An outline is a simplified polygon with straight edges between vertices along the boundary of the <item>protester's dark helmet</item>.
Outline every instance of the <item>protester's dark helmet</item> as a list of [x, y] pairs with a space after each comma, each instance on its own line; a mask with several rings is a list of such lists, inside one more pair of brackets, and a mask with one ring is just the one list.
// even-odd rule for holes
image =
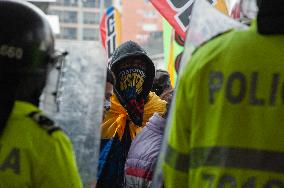
[[149, 58], [146, 52], [140, 45], [133, 41], [127, 41], [119, 46], [115, 51], [112, 56], [112, 58], [109, 66], [112, 67], [123, 59], [127, 58], [128, 57], [138, 56], [147, 58], [150, 64], [153, 64], [152, 60]]
[[158, 69], [157, 71], [156, 69], [156, 74], [154, 79], [153, 84], [151, 91], [152, 91], [156, 93], [156, 95], [160, 96], [165, 90], [171, 88], [170, 76], [168, 72], [164, 70]]
[[16, 99], [26, 100], [34, 103], [34, 100], [38, 100], [40, 94], [45, 84], [47, 72], [47, 68], [54, 63], [54, 39], [51, 28], [44, 13], [38, 8], [31, 4], [24, 1], [8, 0], [1, 0], [0, 3], [0, 82], [3, 88], [0, 89], [3, 90], [8, 87], [18, 86], [16, 93]]
[[119, 63], [126, 59], [130, 57], [134, 57], [143, 58], [145, 61], [147, 67], [148, 65], [149, 74], [152, 78], [153, 79], [155, 75], [155, 69], [154, 64], [150, 58], [148, 56], [145, 50], [142, 48], [136, 43], [132, 41], [127, 41], [119, 46], [115, 51], [112, 56], [112, 58], [109, 64], [109, 68], [113, 71]]
[[130, 58], [138, 58], [143, 59], [146, 65], [146, 73], [147, 77], [144, 84], [144, 90], [143, 95], [147, 96], [152, 86], [155, 75], [155, 68], [154, 64], [147, 54], [146, 51], [135, 42], [131, 41], [127, 41], [119, 46], [114, 52], [112, 56], [112, 58], [109, 64], [109, 67], [112, 72], [116, 72], [117, 67], [118, 67], [123, 60]]

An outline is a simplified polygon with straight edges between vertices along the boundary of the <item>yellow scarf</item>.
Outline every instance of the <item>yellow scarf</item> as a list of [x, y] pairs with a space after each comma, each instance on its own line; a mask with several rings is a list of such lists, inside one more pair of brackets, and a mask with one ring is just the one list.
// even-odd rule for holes
[[[122, 136], [123, 136], [126, 123], [127, 118], [128, 119], [130, 120], [127, 113], [125, 109], [119, 102], [117, 98], [113, 95], [110, 100], [111, 104], [111, 106], [108, 112], [107, 112], [103, 122], [101, 126], [102, 132], [102, 139], [107, 139], [112, 138], [117, 134], [121, 141]], [[154, 92], [150, 92], [148, 96], [148, 100], [144, 107], [144, 111], [143, 118], [142, 127], [135, 125], [131, 120], [129, 126], [132, 141], [135, 137], [137, 133], [139, 133], [151, 116], [156, 112], [162, 115], [165, 113], [166, 109], [166, 101], [160, 99]]]

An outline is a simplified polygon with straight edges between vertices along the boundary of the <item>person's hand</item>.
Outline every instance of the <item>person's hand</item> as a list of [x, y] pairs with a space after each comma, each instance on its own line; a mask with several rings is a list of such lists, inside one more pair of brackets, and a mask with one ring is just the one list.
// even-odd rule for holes
[[161, 99], [164, 100], [169, 104], [170, 104], [173, 96], [173, 89], [168, 89], [164, 90], [162, 94], [160, 96]]
[[163, 118], [167, 118], [168, 114], [170, 110], [171, 103], [173, 95], [173, 89], [168, 89], [166, 90], [162, 93], [160, 97], [161, 99], [166, 101], [167, 102], [166, 111], [164, 115], [163, 114]]

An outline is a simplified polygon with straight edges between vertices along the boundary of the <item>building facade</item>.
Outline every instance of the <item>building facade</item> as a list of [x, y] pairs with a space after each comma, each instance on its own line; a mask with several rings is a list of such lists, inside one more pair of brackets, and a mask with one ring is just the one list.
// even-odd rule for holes
[[58, 39], [75, 40], [94, 40], [98, 41], [100, 37], [99, 36], [99, 24], [101, 16], [104, 6], [108, 6], [111, 4], [111, 0], [104, 0], [104, 4], [102, 7], [101, 2], [102, 0], [56, 0], [56, 2], [50, 4], [48, 14], [53, 15], [58, 15], [59, 17], [60, 28], [60, 32], [57, 36]]
[[137, 41], [137, 42], [142, 44], [147, 42], [151, 38], [157, 38], [162, 37], [162, 18], [158, 12], [148, 0], [121, 0], [122, 20], [122, 41], [133, 40]]
[[121, 14], [121, 25], [122, 29], [121, 38], [122, 42], [129, 40], [136, 41], [144, 47], [150, 56], [159, 57], [159, 58], [155, 60], [155, 64], [163, 60], [162, 56], [163, 52], [163, 33], [162, 18], [161, 16], [148, 0], [57, 0], [54, 2], [50, 3], [48, 10], [48, 15], [57, 15], [59, 18], [60, 32], [56, 35], [57, 39], [68, 40], [91, 40], [100, 41], [100, 23], [101, 17], [104, 12], [106, 7], [113, 5], [118, 9]]

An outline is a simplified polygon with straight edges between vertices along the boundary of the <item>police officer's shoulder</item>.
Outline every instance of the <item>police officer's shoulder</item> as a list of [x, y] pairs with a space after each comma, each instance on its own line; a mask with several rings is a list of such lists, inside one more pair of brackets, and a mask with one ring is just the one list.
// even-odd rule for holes
[[220, 37], [221, 37], [231, 32], [232, 31], [234, 30], [232, 29], [225, 31], [218, 34], [214, 36], [208, 40], [204, 42], [193, 51], [192, 55], [196, 53], [199, 49], [212, 42], [213, 41], [220, 39]]
[[50, 135], [54, 132], [62, 129], [59, 129], [61, 128], [55, 125], [54, 121], [42, 114], [38, 111], [34, 111], [27, 115], [42, 128], [47, 131], [48, 134]]
[[192, 79], [188, 79], [188, 76], [191, 75], [190, 77], [191, 77], [196, 74], [195, 73], [204, 68], [207, 63], [211, 62], [212, 58], [220, 57], [221, 54], [221, 57], [223, 53], [226, 52], [226, 46], [228, 45], [228, 41], [230, 41], [230, 38], [235, 34], [234, 30], [227, 30], [227, 31], [220, 33], [219, 34], [204, 42], [198, 47], [193, 51], [192, 56], [187, 64], [187, 68], [186, 66], [185, 69], [182, 73], [182, 75], [180, 79], [190, 80]]

